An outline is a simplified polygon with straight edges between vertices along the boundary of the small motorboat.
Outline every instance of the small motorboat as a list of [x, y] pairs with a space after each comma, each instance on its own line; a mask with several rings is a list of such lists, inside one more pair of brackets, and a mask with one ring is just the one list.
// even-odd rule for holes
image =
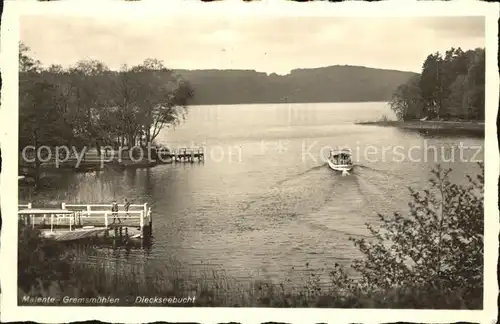
[[352, 160], [352, 155], [350, 149], [332, 149], [327, 159], [328, 164], [331, 169], [337, 171], [342, 172], [342, 176], [350, 175], [348, 174], [354, 167]]

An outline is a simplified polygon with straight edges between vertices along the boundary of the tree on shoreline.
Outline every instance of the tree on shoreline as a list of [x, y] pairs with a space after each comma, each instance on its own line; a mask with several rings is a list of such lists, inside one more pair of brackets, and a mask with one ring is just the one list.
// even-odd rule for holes
[[422, 99], [419, 85], [420, 79], [419, 75], [413, 77], [406, 83], [399, 86], [393, 94], [392, 98], [389, 104], [391, 108], [395, 113], [399, 120], [407, 120], [411, 119], [420, 118], [423, 107], [423, 99]]
[[142, 116], [142, 122], [141, 129], [137, 131], [143, 138], [145, 145], [152, 143], [164, 127], [174, 126], [183, 121], [187, 112], [187, 105], [189, 101], [193, 96], [193, 91], [189, 83], [183, 80], [172, 71], [166, 68], [160, 60], [150, 58], [145, 60], [141, 65], [134, 66], [127, 72], [131, 74], [137, 85], [139, 96], [139, 105]]
[[[161, 61], [154, 59], [146, 59], [142, 64], [129, 68], [125, 66], [119, 71], [112, 71], [101, 62], [94, 60], [79, 61], [75, 66], [65, 69], [54, 64], [45, 70], [40, 63], [28, 55], [29, 48], [21, 42], [19, 58], [20, 64], [20, 130], [23, 130], [21, 146], [31, 145], [36, 141], [38, 146], [41, 133], [47, 129], [52, 122], [43, 124], [45, 120], [58, 116], [58, 126], [43, 136], [44, 140], [56, 145], [68, 145], [96, 147], [98, 154], [102, 146], [111, 145], [115, 147], [140, 145], [145, 146], [152, 143], [163, 128], [181, 123], [186, 115], [188, 102], [194, 96], [190, 84], [164, 67]], [[36, 129], [37, 139], [26, 134], [33, 134]], [[40, 115], [38, 119], [30, 118], [34, 114]]]
[[446, 51], [444, 57], [438, 52], [428, 55], [423, 65], [421, 74], [417, 78], [412, 78], [406, 83], [401, 85], [396, 89], [390, 102], [390, 107], [396, 114], [399, 120], [408, 120], [426, 117], [433, 119], [451, 119], [484, 120], [485, 114], [484, 100], [485, 96], [485, 50], [481, 48], [464, 52], [461, 48], [452, 48]]
[[28, 55], [30, 48], [26, 45], [24, 43], [20, 42], [19, 47], [19, 71], [22, 72], [35, 72], [39, 71], [41, 63], [40, 61], [36, 60], [35, 60]]
[[29, 78], [23, 79], [20, 85], [20, 93], [19, 104], [21, 109], [19, 111], [19, 146], [20, 151], [29, 146], [33, 146], [34, 151], [25, 153], [30, 154], [33, 161], [35, 173], [35, 185], [38, 186], [40, 181], [41, 156], [35, 153], [40, 147], [45, 146], [53, 147], [54, 146], [67, 144], [71, 139], [72, 132], [68, 124], [64, 121], [62, 109], [57, 100], [57, 88], [52, 84], [43, 79], [42, 75], [29, 72]]

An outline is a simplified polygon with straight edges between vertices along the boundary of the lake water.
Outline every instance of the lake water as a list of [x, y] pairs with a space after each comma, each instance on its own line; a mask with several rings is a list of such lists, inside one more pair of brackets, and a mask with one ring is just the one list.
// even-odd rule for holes
[[[39, 194], [30, 200], [96, 203], [127, 198], [134, 203], [149, 202], [154, 216], [154, 241], [150, 252], [131, 252], [131, 258], [143, 262], [164, 262], [174, 259], [187, 267], [208, 264], [222, 268], [231, 276], [242, 279], [250, 277], [280, 282], [291, 269], [318, 268], [338, 263], [348, 263], [360, 255], [348, 238], [368, 235], [365, 223], [377, 224], [377, 213], [391, 213], [405, 210], [409, 201], [408, 186], [421, 188], [427, 184], [431, 168], [443, 158], [449, 159], [455, 152], [455, 162], [440, 163], [453, 168], [453, 181], [463, 181], [465, 173], [474, 174], [479, 170], [476, 164], [466, 161], [483, 159], [483, 153], [474, 154], [485, 143], [483, 138], [450, 136], [431, 137], [397, 129], [373, 126], [355, 125], [355, 121], [376, 120], [383, 115], [393, 117], [386, 103], [334, 103], [330, 104], [252, 105], [191, 107], [185, 123], [175, 129], [164, 131], [156, 140], [173, 147], [204, 145], [206, 149], [206, 163], [160, 165], [150, 169], [65, 175], [56, 186]], [[327, 168], [321, 157], [332, 146], [349, 146], [359, 167], [349, 176], [343, 177]], [[461, 143], [470, 148], [464, 150], [462, 162], [457, 146]], [[438, 151], [437, 161], [434, 148]]]

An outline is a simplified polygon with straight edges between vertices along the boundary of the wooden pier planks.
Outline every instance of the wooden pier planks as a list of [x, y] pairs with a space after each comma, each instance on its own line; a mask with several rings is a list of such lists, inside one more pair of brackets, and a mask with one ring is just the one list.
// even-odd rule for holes
[[89, 238], [92, 238], [99, 235], [104, 235], [104, 234], [107, 229], [105, 228], [98, 228], [100, 229], [80, 230], [60, 232], [55, 232], [53, 236], [52, 237], [57, 241], [72, 241]]

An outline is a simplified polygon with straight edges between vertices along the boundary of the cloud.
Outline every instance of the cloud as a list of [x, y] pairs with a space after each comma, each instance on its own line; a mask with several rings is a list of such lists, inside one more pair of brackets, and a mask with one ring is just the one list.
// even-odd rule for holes
[[471, 16], [469, 17], [444, 17], [424, 18], [420, 21], [414, 23], [432, 31], [441, 37], [459, 38], [483, 38], [485, 34], [485, 21], [484, 17]]
[[[284, 73], [292, 69], [340, 64], [362, 65], [374, 67], [418, 71], [426, 55], [437, 50], [444, 50], [452, 46], [466, 48], [481, 46], [484, 42], [484, 20], [480, 17], [398, 18], [383, 18], [281, 17], [263, 16], [257, 19], [249, 16], [238, 17], [224, 16], [213, 17], [188, 15], [146, 19], [106, 19], [54, 16], [38, 16], [21, 17], [21, 39], [32, 48], [35, 56], [47, 65], [52, 63], [66, 65], [72, 64], [81, 59], [90, 58], [101, 60], [114, 69], [123, 64], [134, 65], [149, 57], [153, 57], [163, 60], [169, 67], [190, 69], [219, 68], [255, 69], [260, 71]], [[42, 38], [38, 32], [41, 25], [45, 31]]]

